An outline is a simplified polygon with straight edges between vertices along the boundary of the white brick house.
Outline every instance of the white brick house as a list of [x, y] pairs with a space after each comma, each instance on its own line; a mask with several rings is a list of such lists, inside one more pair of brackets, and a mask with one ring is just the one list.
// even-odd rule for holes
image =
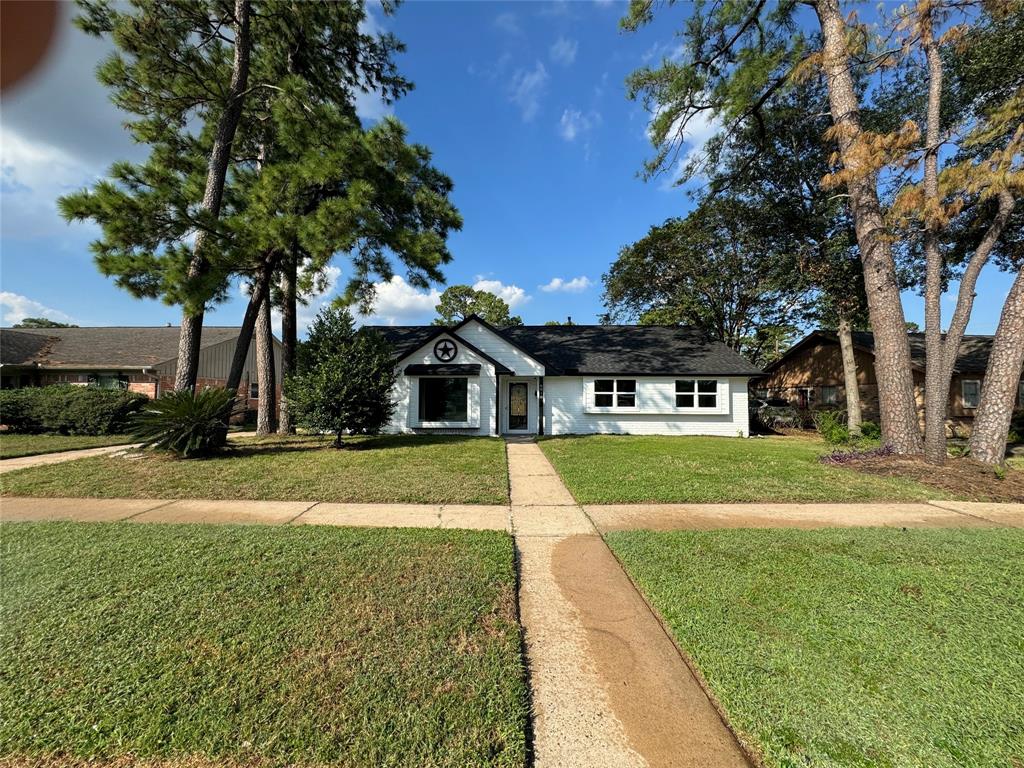
[[748, 381], [762, 372], [731, 349], [695, 328], [658, 326], [518, 326], [499, 329], [474, 316], [452, 327], [431, 326], [375, 327], [367, 329], [382, 333], [395, 346], [398, 381], [395, 388], [396, 409], [389, 432], [442, 432], [480, 435], [622, 433], [748, 436], [749, 430], [747, 399]]

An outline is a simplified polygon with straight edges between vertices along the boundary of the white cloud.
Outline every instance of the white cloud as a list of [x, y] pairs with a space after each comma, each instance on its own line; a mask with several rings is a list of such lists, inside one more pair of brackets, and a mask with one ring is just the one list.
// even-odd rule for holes
[[575, 60], [578, 50], [578, 41], [563, 37], [559, 37], [557, 41], [551, 46], [549, 52], [552, 60], [567, 66], [572, 64]]
[[546, 284], [539, 286], [540, 290], [549, 293], [555, 292], [580, 293], [591, 287], [594, 283], [587, 276], [579, 276], [568, 280], [558, 277], [554, 278]]
[[527, 303], [531, 298], [524, 289], [513, 284], [507, 285], [498, 280], [487, 279], [482, 276], [477, 276], [476, 282], [472, 286], [475, 290], [488, 292], [504, 300], [508, 305], [510, 309], [514, 309], [518, 306]]
[[3, 324], [8, 325], [20, 322], [27, 317], [43, 317], [57, 322], [70, 323], [75, 322], [72, 318], [59, 310], [53, 309], [22, 295], [7, 291], [0, 291], [0, 310]]
[[529, 70], [520, 69], [514, 74], [510, 89], [510, 100], [520, 108], [523, 121], [528, 122], [532, 121], [539, 111], [541, 96], [546, 88], [548, 73], [542, 62], [537, 61], [533, 69]]
[[517, 15], [511, 12], [505, 12], [498, 15], [494, 21], [495, 26], [505, 32], [512, 34], [519, 34], [521, 29]]
[[100, 167], [91, 167], [61, 148], [41, 141], [33, 141], [5, 125], [0, 129], [0, 218], [3, 237], [24, 240], [50, 236], [66, 230], [66, 225], [58, 214], [56, 203], [58, 197], [86, 186], [101, 173]]
[[572, 142], [578, 137], [589, 132], [592, 128], [600, 122], [600, 114], [592, 110], [585, 114], [573, 108], [565, 109], [559, 122], [559, 132], [564, 140]]
[[437, 288], [424, 291], [411, 286], [400, 275], [395, 275], [388, 281], [381, 281], [374, 284], [376, 295], [372, 314], [358, 318], [364, 323], [390, 325], [429, 323], [435, 314], [435, 308], [440, 300], [441, 293]]

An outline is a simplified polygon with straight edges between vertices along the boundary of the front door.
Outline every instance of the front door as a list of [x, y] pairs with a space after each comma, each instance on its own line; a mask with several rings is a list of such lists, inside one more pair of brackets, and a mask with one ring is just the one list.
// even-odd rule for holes
[[509, 404], [508, 431], [528, 431], [528, 384], [524, 382], [510, 382], [509, 387]]

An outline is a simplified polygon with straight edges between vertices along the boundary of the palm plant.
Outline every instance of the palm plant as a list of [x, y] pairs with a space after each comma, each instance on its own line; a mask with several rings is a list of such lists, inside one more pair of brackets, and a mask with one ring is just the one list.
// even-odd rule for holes
[[236, 406], [237, 396], [235, 391], [219, 388], [212, 388], [193, 393], [189, 390], [180, 390], [167, 393], [147, 405], [135, 418], [132, 433], [135, 438], [145, 447], [172, 451], [184, 459], [212, 453], [222, 447], [230, 419], [244, 407], [240, 402]]

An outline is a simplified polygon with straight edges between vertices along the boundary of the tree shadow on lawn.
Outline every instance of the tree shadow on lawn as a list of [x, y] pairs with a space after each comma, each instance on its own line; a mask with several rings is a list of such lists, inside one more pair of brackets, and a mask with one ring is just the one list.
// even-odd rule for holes
[[366, 451], [389, 450], [442, 445], [457, 445], [490, 438], [472, 435], [438, 435], [434, 434], [355, 436], [346, 437], [340, 449], [335, 447], [333, 434], [316, 435], [267, 436], [229, 443], [226, 452], [202, 458], [209, 459], [303, 452], [332, 451]]

